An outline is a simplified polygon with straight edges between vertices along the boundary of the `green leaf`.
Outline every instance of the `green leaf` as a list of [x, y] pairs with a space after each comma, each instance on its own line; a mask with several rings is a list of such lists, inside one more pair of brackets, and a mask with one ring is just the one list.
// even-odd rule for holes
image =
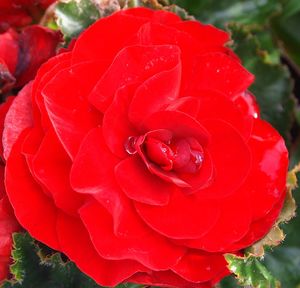
[[[26, 233], [17, 233], [13, 235], [14, 241], [14, 248], [12, 254], [14, 263], [11, 267], [11, 271], [14, 276], [13, 281], [6, 281], [2, 286], [2, 288], [31, 288], [35, 287], [52, 288], [101, 288], [94, 281], [78, 270], [74, 263], [69, 261], [63, 261], [61, 255], [58, 253], [54, 253], [50, 248], [46, 248], [52, 253], [45, 257], [45, 246], [40, 247], [35, 240]], [[42, 260], [40, 255], [44, 255]]]
[[234, 276], [230, 275], [231, 276], [228, 276], [222, 279], [222, 281], [215, 287], [226, 288], [236, 288], [241, 287], [238, 283], [236, 279], [235, 280]]
[[175, 3], [180, 6], [186, 9], [199, 20], [205, 23], [210, 23], [215, 25], [219, 27], [223, 27], [229, 22], [236, 21], [240, 23], [247, 24], [264, 24], [269, 20], [270, 16], [280, 11], [281, 6], [280, 1], [276, 0], [264, 0], [266, 1], [258, 0], [255, 1], [251, 0], [233, 0], [211, 1], [180, 0], [176, 0]]
[[233, 254], [226, 254], [225, 257], [228, 263], [228, 267], [233, 273], [237, 275], [237, 279], [241, 285], [248, 285], [257, 288], [275, 288], [280, 287], [280, 284], [261, 262], [255, 257], [250, 256], [246, 257], [240, 257]]
[[100, 18], [100, 13], [96, 5], [93, 1], [89, 0], [71, 0], [66, 2], [60, 2], [56, 5], [55, 10], [56, 20], [57, 18], [57, 23], [65, 37], [66, 40], [70, 40], [71, 38], [76, 37], [84, 30], [98, 19]]
[[[292, 94], [292, 90], [293, 86], [289, 72], [287, 68], [276, 61], [268, 61], [268, 52], [260, 41], [261, 34], [255, 29], [237, 24], [232, 24], [228, 26], [232, 34], [232, 38], [235, 40], [233, 48], [242, 60], [243, 65], [256, 76], [254, 84], [250, 87], [250, 91], [255, 95], [259, 104], [261, 111], [261, 117], [271, 123], [280, 133], [288, 143], [290, 139], [290, 132], [294, 119], [295, 99]], [[275, 50], [275, 47], [268, 47], [269, 51]]]
[[288, 288], [292, 288], [299, 287], [300, 283], [300, 248], [294, 247], [279, 247], [265, 256], [265, 262], [266, 266], [272, 271], [271, 272], [279, 278], [282, 284], [282, 287]]
[[[278, 15], [278, 16], [273, 18], [272, 23], [272, 29], [279, 41], [281, 45], [279, 46], [283, 49], [283, 54], [288, 58], [291, 64], [298, 73], [300, 73], [300, 56], [299, 52], [300, 46], [300, 31], [298, 27], [300, 27], [300, 10], [299, 12], [300, 1], [296, 0], [297, 1], [296, 8], [294, 5], [291, 9], [292, 4], [286, 6], [284, 10], [283, 9], [283, 14]], [[288, 1], [288, 3], [292, 3], [294, 1]]]

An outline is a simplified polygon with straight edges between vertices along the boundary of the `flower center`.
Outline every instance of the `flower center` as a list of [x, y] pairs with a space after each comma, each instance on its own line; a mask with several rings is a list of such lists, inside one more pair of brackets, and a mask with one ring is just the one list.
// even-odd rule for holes
[[148, 133], [142, 136], [130, 136], [127, 140], [124, 146], [127, 153], [131, 155], [138, 153], [148, 167], [154, 164], [157, 167], [165, 171], [170, 171], [182, 173], [197, 173], [203, 164], [204, 158], [204, 152], [202, 146], [195, 138], [191, 137], [178, 139], [174, 139], [168, 133], [167, 137], [163, 132], [155, 133]]

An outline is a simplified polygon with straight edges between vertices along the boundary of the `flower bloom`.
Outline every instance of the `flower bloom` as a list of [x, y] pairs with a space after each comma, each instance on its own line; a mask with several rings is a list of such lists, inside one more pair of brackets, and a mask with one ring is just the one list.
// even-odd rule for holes
[[28, 82], [33, 79], [40, 65], [56, 54], [56, 49], [58, 44], [61, 40], [61, 36], [60, 33], [38, 25], [33, 25], [23, 29], [22, 32], [18, 33], [12, 28], [1, 34], [0, 35], [0, 93], [5, 92], [13, 88], [19, 88], [23, 86]]
[[178, 287], [210, 287], [229, 273], [223, 255], [228, 252], [236, 253], [263, 237], [275, 222], [284, 201], [288, 155], [283, 139], [270, 125], [261, 119], [253, 97], [247, 90], [254, 77], [242, 67], [237, 56], [223, 45], [228, 41], [228, 34], [211, 26], [194, 21], [183, 21], [173, 13], [138, 8], [122, 11], [100, 20], [80, 35], [71, 51], [56, 56], [41, 67], [33, 83], [26, 86], [14, 102], [7, 115], [3, 140], [7, 160], [6, 171], [7, 192], [19, 221], [35, 238], [64, 253], [84, 272], [104, 286], [114, 286], [121, 282], [134, 282], [152, 285]]
[[[8, 277], [9, 273], [9, 265], [11, 262], [12, 236], [12, 232], [13, 233], [21, 229], [15, 217], [12, 208], [7, 198], [4, 185], [4, 163], [2, 159], [0, 159], [0, 282]], [[8, 109], [11, 104], [13, 98], [8, 98], [7, 102], [0, 105], [0, 133], [2, 137], [4, 119]], [[1, 145], [1, 149], [0, 153], [2, 158], [3, 149]]]

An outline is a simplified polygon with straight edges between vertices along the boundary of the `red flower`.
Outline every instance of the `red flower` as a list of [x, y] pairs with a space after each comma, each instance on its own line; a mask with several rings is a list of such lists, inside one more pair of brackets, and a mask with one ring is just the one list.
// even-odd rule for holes
[[28, 82], [33, 79], [40, 65], [51, 57], [55, 55], [57, 46], [61, 40], [61, 36], [59, 32], [56, 32], [38, 25], [32, 25], [32, 26], [24, 28], [22, 32], [18, 34], [15, 30], [10, 29], [0, 35], [0, 92], [7, 91], [13, 87], [20, 88]]
[[22, 27], [32, 23], [33, 20], [38, 20], [42, 16], [43, 12], [48, 6], [57, 0], [0, 0], [0, 31], [4, 31], [10, 27]]
[[[9, 265], [11, 262], [12, 237], [12, 233], [17, 231], [21, 228], [15, 218], [13, 211], [9, 202], [5, 191], [4, 182], [4, 162], [0, 158], [0, 282], [8, 277], [9, 271]], [[12, 102], [12, 96], [8, 101], [0, 106], [0, 133], [2, 136], [3, 129], [4, 119], [7, 112]], [[2, 158], [2, 146], [0, 146], [1, 150], [0, 153]]]
[[139, 8], [122, 11], [101, 20], [81, 34], [72, 50], [53, 58], [40, 69], [32, 86], [27, 86], [17, 98], [7, 115], [4, 141], [7, 160], [6, 183], [8, 194], [20, 222], [37, 239], [66, 254], [86, 273], [102, 285], [112, 286], [124, 281], [171, 287], [210, 287], [228, 273], [223, 256], [224, 252], [237, 252], [261, 238], [268, 232], [278, 215], [284, 199], [288, 156], [283, 139], [269, 124], [260, 119], [256, 104], [247, 90], [254, 77], [241, 66], [237, 57], [223, 45], [228, 41], [228, 34], [211, 26], [192, 21], [182, 21], [175, 14]]

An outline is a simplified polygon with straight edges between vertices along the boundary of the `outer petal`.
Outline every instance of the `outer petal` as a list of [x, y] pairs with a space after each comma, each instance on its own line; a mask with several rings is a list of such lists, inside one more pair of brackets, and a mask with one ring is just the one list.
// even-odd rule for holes
[[223, 46], [228, 40], [229, 42], [229, 35], [225, 31], [218, 29], [215, 27], [211, 25], [205, 25], [201, 23], [198, 21], [181, 21], [171, 26], [178, 28], [177, 29], [179, 30], [189, 34], [190, 35], [197, 41], [198, 41], [200, 46], [201, 45], [208, 47], [206, 48], [208, 49], [215, 46]]
[[197, 57], [194, 61], [194, 65], [195, 66], [191, 67], [190, 84], [185, 92], [188, 96], [190, 91], [205, 90], [215, 90], [221, 93], [224, 93], [228, 97], [232, 97], [240, 93], [245, 91], [254, 80], [254, 76], [247, 71], [243, 66], [236, 61], [231, 59], [230, 57], [223, 53], [208, 53]]
[[38, 71], [34, 81], [33, 80], [32, 95], [32, 101], [34, 118], [36, 122], [41, 122], [41, 126], [45, 128], [52, 126], [48, 115], [46, 110], [44, 101], [42, 91], [44, 87], [59, 71], [64, 69], [70, 67], [70, 61], [71, 53], [64, 53], [51, 58], [42, 65]]
[[[78, 150], [83, 137], [87, 134], [88, 131], [99, 124], [101, 120], [101, 115], [91, 107], [87, 101], [86, 97], [93, 87], [97, 80], [103, 72], [106, 66], [103, 62], [95, 62], [91, 63], [82, 63], [60, 71], [45, 87], [42, 92], [44, 98], [47, 111], [56, 133], [59, 139], [67, 152], [73, 160]], [[79, 77], [88, 71], [90, 72], [90, 77]], [[66, 88], [65, 83], [71, 83]]]
[[68, 216], [65, 214], [61, 213], [58, 215], [57, 230], [62, 250], [70, 259], [76, 263], [81, 270], [92, 278], [101, 285], [108, 286], [115, 286], [135, 273], [139, 271], [146, 271], [148, 270], [136, 261], [128, 260], [109, 261], [104, 259], [96, 252], [85, 228], [79, 219]]
[[78, 208], [83, 204], [84, 196], [76, 192], [71, 188], [69, 178], [68, 171], [70, 171], [72, 163], [57, 138], [54, 131], [49, 129], [44, 138], [37, 152], [32, 161], [33, 171], [34, 174], [41, 183], [45, 186], [52, 196], [57, 207], [67, 212], [76, 215]]
[[0, 225], [1, 229], [0, 230], [0, 282], [8, 277], [9, 273], [9, 265], [11, 264], [11, 260], [12, 238], [12, 234], [20, 229], [20, 227], [14, 216], [13, 212], [8, 201], [6, 197], [0, 198]]
[[[141, 25], [149, 21], [147, 18], [129, 15], [125, 12], [119, 12], [98, 21], [87, 29], [78, 39], [73, 50], [73, 56], [72, 61], [75, 63], [92, 60], [106, 60], [111, 61], [118, 51], [122, 49], [133, 35], [137, 32]], [[105, 39], [105, 41], [95, 41], [95, 35], [97, 35], [98, 39]]]
[[4, 158], [7, 159], [14, 144], [24, 129], [31, 127], [33, 123], [32, 114], [31, 97], [32, 83], [29, 83], [19, 92], [18, 96], [13, 103], [10, 108], [6, 115], [4, 124], [3, 139], [2, 137], [4, 152]]
[[179, 239], [196, 239], [207, 233], [214, 225], [220, 216], [220, 204], [218, 201], [214, 201], [203, 199], [196, 194], [187, 195], [179, 191], [172, 194], [169, 204], [165, 206], [152, 206], [139, 203], [134, 203], [137, 211], [144, 221], [154, 230], [170, 238]]
[[186, 280], [181, 277], [172, 271], [168, 270], [166, 271], [162, 271], [147, 273], [137, 273], [130, 278], [129, 277], [128, 282], [132, 282], [135, 283], [148, 285], [152, 286], [152, 285], [160, 287], [168, 287], [172, 288], [176, 287], [187, 288], [211, 288], [212, 286], [213, 285], [209, 282], [199, 283], [194, 283]]
[[[50, 198], [44, 194], [38, 185], [34, 181], [28, 170], [25, 160], [21, 153], [21, 148], [24, 138], [27, 134], [27, 131], [24, 131], [19, 138], [13, 148], [8, 159], [7, 159], [5, 175], [5, 183], [8, 196], [13, 207], [17, 218], [20, 223], [32, 236], [53, 248], [54, 249], [59, 249], [59, 244], [56, 231], [56, 220], [57, 210]], [[18, 178], [18, 182], [14, 180]]]
[[199, 191], [202, 196], [219, 199], [227, 196], [235, 192], [245, 181], [251, 168], [251, 154], [246, 143], [237, 130], [227, 123], [220, 120], [212, 119], [208, 120], [202, 121], [203, 126], [210, 132], [211, 140], [207, 148], [210, 153], [215, 170], [215, 175], [214, 180], [209, 187]]
[[249, 231], [252, 220], [251, 207], [249, 201], [249, 191], [238, 191], [234, 194], [226, 198], [221, 201], [221, 214], [218, 220], [212, 229], [208, 231], [209, 232], [199, 239], [183, 241], [182, 245], [183, 244], [193, 248], [200, 249], [205, 251], [214, 252], [231, 251], [231, 244], [238, 241], [246, 235]]
[[160, 72], [171, 69], [179, 63], [180, 51], [177, 46], [169, 45], [159, 45], [155, 46], [129, 46], [124, 48], [117, 54], [112, 63], [101, 79], [98, 82], [89, 96], [89, 101], [99, 110], [103, 112], [108, 108], [112, 101], [116, 91], [121, 87], [127, 85], [137, 82], [141, 82]]
[[[274, 205], [282, 196], [285, 192], [285, 188], [288, 166], [288, 152], [283, 139], [275, 129], [271, 125], [264, 121], [260, 120], [256, 120], [254, 123], [254, 129], [248, 144], [251, 150], [253, 157], [253, 167], [243, 189], [250, 191], [250, 201], [253, 212], [254, 219], [262, 218], [272, 209]], [[257, 199], [261, 199], [258, 202]]]
[[[0, 105], [0, 133], [1, 137], [3, 135], [4, 125], [5, 118], [8, 111], [15, 97], [11, 96], [7, 98], [5, 102]], [[0, 158], [4, 159], [3, 154], [3, 146], [1, 142], [0, 147]], [[1, 194], [0, 197], [1, 199]]]
[[222, 254], [206, 254], [191, 250], [181, 259], [182, 260], [171, 269], [177, 274], [188, 281], [199, 283], [209, 281], [217, 276], [221, 273], [225, 273], [230, 274], [227, 268], [227, 263]]
[[140, 222], [139, 233], [135, 236], [133, 233], [127, 237], [118, 237], [114, 234], [113, 227], [113, 222], [111, 216], [100, 204], [95, 201], [93, 201], [80, 209], [80, 215], [90, 235], [92, 241], [96, 249], [100, 255], [107, 259], [115, 260], [128, 259], [136, 260], [145, 266], [155, 270], [167, 269], [176, 264], [185, 252], [185, 248], [173, 244], [167, 239], [155, 233], [141, 223]]
[[238, 109], [234, 103], [223, 94], [210, 90], [205, 91], [200, 91], [194, 92], [191, 96], [195, 96], [198, 102], [198, 112], [196, 117], [200, 123], [206, 119], [219, 119], [228, 123], [236, 128], [236, 129], [246, 141], [249, 139], [252, 129], [254, 118], [250, 114], [244, 113], [239, 109]]
[[230, 246], [231, 250], [239, 250], [250, 246], [257, 241], [263, 238], [270, 230], [274, 224], [283, 206], [286, 193], [283, 193], [281, 197], [270, 212], [262, 218], [256, 221], [252, 222], [248, 233], [241, 239], [235, 243], [234, 243]]

